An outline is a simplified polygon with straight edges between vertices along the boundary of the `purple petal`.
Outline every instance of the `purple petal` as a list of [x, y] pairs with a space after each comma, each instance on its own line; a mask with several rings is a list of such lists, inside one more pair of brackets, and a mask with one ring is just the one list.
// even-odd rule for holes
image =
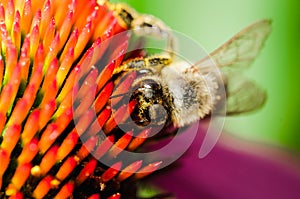
[[[169, 170], [167, 169], [154, 176], [151, 180], [158, 186], [169, 192], [175, 193], [177, 199], [197, 199], [201, 198], [208, 199], [242, 199], [261, 199], [265, 199], [269, 198], [276, 199], [288, 198], [289, 199], [300, 198], [300, 174], [298, 170], [300, 164], [291, 166], [282, 161], [288, 158], [280, 153], [275, 149], [269, 148], [264, 146], [260, 146], [264, 151], [253, 147], [247, 147], [248, 152], [244, 152], [227, 147], [223, 143], [225, 138], [221, 138], [219, 142], [208, 156], [202, 159], [197, 158], [203, 138], [203, 131], [199, 130], [197, 136], [192, 145], [187, 152], [179, 161], [177, 165]], [[251, 153], [252, 149], [258, 151], [277, 157], [277, 160], [260, 155]], [[242, 141], [236, 141], [229, 144], [243, 144]], [[185, 133], [189, 133], [190, 129]]]

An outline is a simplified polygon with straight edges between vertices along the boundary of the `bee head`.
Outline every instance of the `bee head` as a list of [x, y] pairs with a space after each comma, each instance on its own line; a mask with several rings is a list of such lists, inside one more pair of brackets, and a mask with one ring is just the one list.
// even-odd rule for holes
[[159, 78], [155, 76], [146, 76], [136, 80], [133, 85], [134, 91], [131, 97], [136, 100], [137, 104], [135, 109], [132, 115], [134, 121], [139, 125], [146, 126], [151, 124], [156, 125], [164, 125], [168, 119], [169, 112], [167, 108], [165, 107], [166, 105], [164, 97], [164, 88]]

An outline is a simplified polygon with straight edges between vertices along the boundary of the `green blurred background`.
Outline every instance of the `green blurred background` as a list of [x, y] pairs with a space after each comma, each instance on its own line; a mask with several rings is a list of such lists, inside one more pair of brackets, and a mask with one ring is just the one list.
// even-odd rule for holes
[[172, 29], [183, 33], [191, 37], [201, 44], [207, 51], [211, 51], [222, 44], [241, 29], [255, 21], [262, 18], [268, 18], [273, 20], [273, 31], [266, 43], [266, 45], [252, 66], [247, 72], [248, 76], [253, 79], [265, 88], [268, 93], [268, 99], [267, 103], [262, 110], [250, 115], [231, 118], [227, 117], [225, 126], [226, 131], [247, 139], [266, 143], [279, 146], [300, 153], [300, 133], [299, 129], [300, 125], [299, 115], [300, 89], [298, 88], [300, 84], [300, 52], [299, 48], [300, 42], [300, 0], [294, 0], [281, 1], [277, 0], [229, 0], [225, 1], [209, 0], [182, 0], [178, 1], [170, 0], [115, 0], [111, 2], [125, 2], [131, 5], [140, 12], [152, 14], [160, 18], [168, 24]]

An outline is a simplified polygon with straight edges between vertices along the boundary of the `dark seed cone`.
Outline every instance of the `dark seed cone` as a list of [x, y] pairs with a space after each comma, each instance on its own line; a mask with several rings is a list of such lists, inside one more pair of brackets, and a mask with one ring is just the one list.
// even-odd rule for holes
[[[117, 95], [126, 92], [132, 83], [135, 76], [135, 72], [125, 75], [121, 80], [116, 77], [112, 78], [114, 69], [122, 63], [123, 57], [128, 45], [128, 37], [122, 37], [117, 44], [103, 44], [111, 37], [131, 27], [128, 15], [126, 20], [117, 14], [108, 3], [98, 3], [94, 0], [1, 0], [0, 13], [0, 37], [1, 41], [0, 72], [0, 177], [0, 198], [86, 198], [93, 199], [102, 198], [117, 199], [121, 197], [127, 198], [125, 187], [158, 169], [162, 162], [147, 162], [147, 160], [129, 160], [128, 164], [116, 158], [122, 155], [123, 150], [133, 151], [137, 149], [146, 141], [151, 129], [131, 129], [127, 131], [115, 130], [119, 123], [126, 122], [135, 107], [134, 99], [125, 104], [121, 97], [110, 99], [111, 95]], [[108, 167], [97, 160], [102, 158], [110, 161], [112, 166]], [[96, 64], [100, 60], [106, 66], [100, 66]], [[99, 132], [104, 132], [107, 136], [103, 137], [99, 136]]]

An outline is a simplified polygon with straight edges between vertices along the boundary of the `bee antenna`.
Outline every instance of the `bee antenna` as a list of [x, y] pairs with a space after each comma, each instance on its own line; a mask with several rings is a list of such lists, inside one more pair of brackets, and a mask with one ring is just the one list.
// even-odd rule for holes
[[110, 100], [111, 99], [124, 96], [128, 95], [130, 92], [131, 94], [130, 90], [129, 92], [118, 94], [110, 96]]

